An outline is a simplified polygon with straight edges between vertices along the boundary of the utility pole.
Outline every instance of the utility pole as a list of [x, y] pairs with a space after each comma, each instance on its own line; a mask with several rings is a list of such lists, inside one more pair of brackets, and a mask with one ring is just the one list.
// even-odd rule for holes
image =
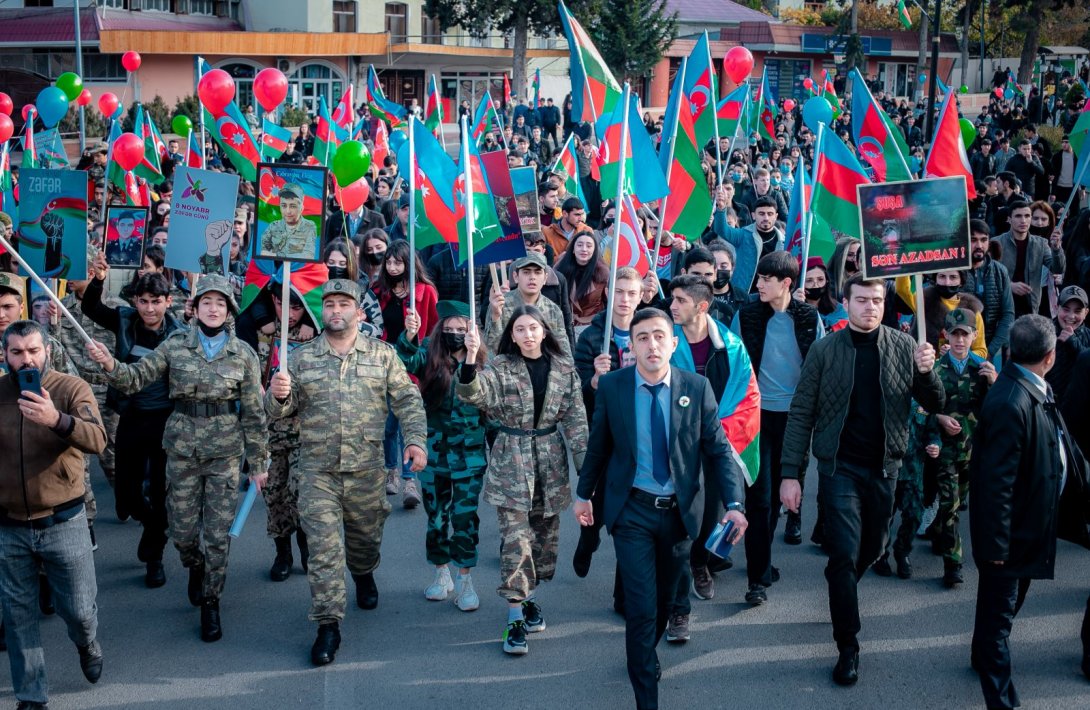
[[[82, 81], [83, 74], [81, 31], [80, 4], [78, 0], [73, 3], [74, 15], [75, 62], [75, 69], [76, 73]], [[79, 123], [79, 143], [81, 158], [86, 146], [85, 106], [78, 105]]]
[[933, 16], [932, 49], [930, 67], [930, 83], [928, 93], [926, 120], [926, 138], [929, 143], [933, 140], [935, 115], [934, 111], [937, 91], [938, 65], [940, 42], [942, 0], [935, 0], [935, 11]]

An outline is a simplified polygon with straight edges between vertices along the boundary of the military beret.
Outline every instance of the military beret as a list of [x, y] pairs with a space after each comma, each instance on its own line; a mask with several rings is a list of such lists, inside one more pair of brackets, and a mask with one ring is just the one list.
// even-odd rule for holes
[[514, 261], [513, 267], [516, 271], [529, 266], [535, 266], [545, 271], [547, 267], [545, 256], [537, 252], [530, 252]]
[[326, 282], [322, 288], [322, 298], [333, 295], [346, 295], [359, 302], [361, 292], [359, 286], [356, 282], [348, 279], [333, 279]]
[[976, 314], [971, 310], [964, 308], [955, 308], [946, 315], [945, 328], [948, 333], [961, 329], [975, 332], [976, 328]]
[[22, 278], [14, 274], [7, 272], [0, 272], [0, 292], [10, 292], [15, 294], [21, 298], [24, 296], [24, 282]]
[[468, 304], [460, 301], [450, 300], [443, 301], [439, 301], [436, 305], [437, 314], [439, 319], [454, 317], [470, 318], [470, 310]]
[[288, 197], [293, 197], [297, 199], [303, 199], [305, 193], [301, 186], [295, 183], [286, 183], [279, 189], [279, 195], [281, 199]]
[[1090, 301], [1085, 290], [1078, 286], [1071, 285], [1065, 288], [1059, 293], [1058, 304], [1063, 305], [1072, 300], [1080, 301], [1084, 307], [1090, 306]]

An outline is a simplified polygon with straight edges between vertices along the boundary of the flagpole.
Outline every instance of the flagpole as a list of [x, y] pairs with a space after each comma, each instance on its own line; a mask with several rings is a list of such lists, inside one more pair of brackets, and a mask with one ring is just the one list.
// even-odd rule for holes
[[[735, 148], [739, 130], [744, 120], [748, 121], [747, 114], [750, 102], [750, 91], [748, 79], [746, 81], [746, 90], [745, 97], [742, 108], [740, 112], [739, 119], [736, 123], [734, 131], [731, 137], [728, 149], [727, 161], [729, 162], [732, 158], [733, 152]], [[722, 186], [722, 172], [720, 172], [718, 186]], [[718, 145], [716, 148], [716, 155], [719, 156]], [[722, 163], [721, 158], [716, 163]], [[718, 122], [718, 117], [715, 121]]]
[[499, 119], [499, 114], [495, 106], [490, 93], [487, 94], [490, 107], [499, 124], [500, 134], [501, 138], [503, 141], [506, 152], [510, 152], [510, 148], [503, 130], [504, 126], [502, 122]]
[[[112, 159], [112, 154], [114, 146], [114, 140], [110, 140], [108, 146], [105, 178], [105, 188], [103, 192], [100, 215], [100, 219], [105, 225], [106, 217], [106, 209], [109, 191], [110, 183], [109, 177], [110, 173], [110, 167]], [[104, 226], [103, 247], [103, 251], [105, 244], [105, 228]], [[121, 187], [127, 191], [127, 184]]]
[[[704, 110], [712, 109], [713, 114], [714, 146], [715, 156], [719, 157], [719, 143], [720, 139], [717, 113], [718, 111], [718, 101], [709, 96], [709, 102], [710, 106], [706, 106]], [[717, 100], [718, 97], [718, 83], [714, 66], [714, 61], [711, 56], [710, 45], [707, 29], [704, 34], [705, 45], [708, 50], [708, 55], [711, 83], [710, 91]], [[722, 185], [723, 177], [723, 168], [721, 159], [716, 160], [718, 184]], [[672, 146], [671, 148], [671, 162], [672, 160]], [[681, 84], [684, 86], [684, 79]]]
[[[803, 202], [800, 214], [804, 215], [803, 228], [803, 239], [801, 255], [802, 257], [800, 264], [801, 281], [805, 282], [805, 274], [809, 258], [810, 248], [810, 235], [812, 228], [813, 215], [806, 194], [804, 157], [800, 154], [800, 160], [798, 168], [796, 170], [796, 182], [802, 179], [802, 188], [799, 192]], [[824, 124], [820, 124], [819, 129], [823, 129]]]
[[410, 249], [409, 264], [409, 288], [410, 310], [416, 311], [416, 304], [415, 288], [416, 282], [416, 242], [415, 238], [416, 226], [415, 183], [415, 166], [416, 162], [415, 149], [415, 133], [414, 122], [418, 119], [410, 112], [409, 121], [408, 148], [409, 152], [408, 178], [409, 200], [409, 227], [408, 232]]
[[[657, 264], [664, 228], [664, 221], [667, 203], [669, 198], [669, 192], [660, 201], [658, 220], [658, 228], [655, 241], [655, 245], [652, 255], [652, 268], [656, 270], [657, 276]], [[668, 148], [668, 158], [666, 173], [666, 181], [669, 186], [673, 165], [674, 155], [679, 127], [680, 109], [674, 117], [675, 123], [671, 130], [671, 139]], [[681, 76], [676, 85], [681, 89], [681, 95], [677, 97], [677, 101], [687, 101], [684, 90], [687, 67], [687, 58], [683, 58], [680, 67]], [[624, 153], [621, 154], [622, 166], [621, 175], [624, 176]], [[720, 183], [722, 179], [722, 173], [720, 169], [719, 177]], [[716, 143], [716, 150], [718, 153], [718, 137]], [[717, 125], [717, 117], [713, 114], [714, 119]], [[618, 205], [618, 216], [620, 213], [620, 205]], [[719, 132], [716, 128], [716, 137]], [[721, 161], [716, 162], [721, 165]]]
[[1061, 231], [1065, 221], [1069, 213], [1075, 196], [1081, 188], [1081, 184], [1086, 174], [1087, 167], [1090, 162], [1090, 151], [1087, 151], [1086, 159], [1081, 161], [1081, 164], [1078, 177], [1074, 181], [1072, 189], [1066, 202], [1064, 211], [1057, 226]]
[[26, 262], [15, 248], [4, 237], [0, 235], [0, 245], [6, 249], [39, 287], [58, 307], [61, 312], [74, 326], [81, 337], [88, 345], [94, 342], [84, 329], [53, 291]]
[[467, 259], [468, 265], [468, 296], [471, 327], [476, 327], [477, 320], [476, 307], [474, 254], [473, 241], [473, 234], [475, 227], [475, 219], [473, 199], [472, 174], [469, 153], [469, 141], [474, 139], [468, 132], [468, 118], [464, 114], [461, 118], [461, 127], [463, 138], [461, 149], [461, 156], [463, 172], [466, 218], [465, 222]]
[[[602, 354], [609, 354], [609, 345], [612, 338], [614, 291], [618, 267], [623, 209], [625, 156], [628, 149], [628, 141], [630, 106], [630, 86], [626, 81], [622, 94], [622, 104], [623, 108], [621, 133], [619, 140], [620, 169], [618, 177], [618, 185], [616, 199], [616, 214], [614, 225], [613, 245], [611, 251], [610, 269], [608, 285], [608, 298], [602, 348]], [[651, 271], [657, 275], [657, 252], [654, 260], [650, 265]]]
[[290, 304], [290, 262], [284, 260], [282, 264], [281, 316], [280, 322], [281, 330], [279, 364], [281, 372], [287, 372], [288, 358], [288, 339]]
[[[201, 165], [202, 170], [206, 167], [205, 162], [205, 152], [206, 132], [204, 112], [204, 107], [198, 98], [198, 111], [200, 131], [200, 144], [199, 146]], [[198, 86], [203, 76], [203, 57], [197, 57], [198, 73]]]

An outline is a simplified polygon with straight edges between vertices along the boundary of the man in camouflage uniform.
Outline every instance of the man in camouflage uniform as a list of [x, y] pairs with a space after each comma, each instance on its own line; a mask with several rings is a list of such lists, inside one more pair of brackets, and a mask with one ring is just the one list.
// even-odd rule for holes
[[545, 282], [547, 266], [544, 256], [535, 252], [531, 252], [515, 261], [513, 267], [514, 279], [517, 285], [517, 289], [503, 293], [495, 283], [490, 298], [490, 306], [486, 313], [485, 322], [485, 343], [489, 352], [496, 353], [501, 335], [515, 308], [521, 305], [533, 305], [541, 311], [545, 322], [560, 344], [565, 355], [571, 357], [572, 345], [569, 341], [563, 313], [558, 305], [542, 294], [541, 289]]
[[290, 354], [287, 371], [274, 374], [264, 403], [271, 418], [282, 418], [296, 412], [300, 420], [299, 514], [311, 548], [308, 574], [312, 598], [310, 618], [320, 626], [310, 655], [314, 665], [332, 663], [340, 643], [339, 622], [344, 617], [347, 595], [343, 575], [345, 560], [357, 586], [357, 605], [367, 610], [377, 607], [378, 593], [373, 574], [379, 564], [382, 529], [391, 508], [386, 499], [382, 441], [388, 400], [402, 426], [406, 443], [405, 458], [416, 472], [423, 469], [427, 461], [426, 417], [418, 389], [414, 386], [392, 346], [359, 333], [360, 288], [353, 280], [335, 279], [322, 286], [324, 333]]
[[314, 259], [318, 256], [317, 249], [317, 232], [314, 224], [303, 217], [304, 191], [300, 186], [294, 183], [286, 183], [279, 191], [280, 208], [282, 219], [271, 222], [262, 236], [260, 257], [282, 257], [302, 259]]
[[959, 530], [959, 508], [968, 488], [972, 439], [978, 416], [989, 387], [996, 380], [997, 372], [991, 363], [970, 351], [976, 332], [976, 316], [973, 311], [959, 307], [946, 315], [945, 330], [950, 349], [937, 361], [936, 368], [946, 393], [946, 402], [942, 412], [934, 415], [941, 438], [941, 450], [938, 456], [938, 476], [939, 504], [934, 526], [935, 551], [942, 554], [944, 562], [943, 584], [950, 589], [962, 583], [962, 548]]

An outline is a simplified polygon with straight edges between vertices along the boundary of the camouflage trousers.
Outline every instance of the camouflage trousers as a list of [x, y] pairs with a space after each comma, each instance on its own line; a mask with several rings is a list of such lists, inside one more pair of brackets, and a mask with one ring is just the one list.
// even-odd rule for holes
[[959, 508], [967, 493], [969, 481], [969, 462], [940, 461], [937, 478], [939, 492], [938, 499], [938, 510], [932, 528], [935, 532], [936, 549], [941, 553], [946, 563], [957, 564], [962, 563], [962, 548], [959, 525]]
[[456, 479], [440, 475], [432, 475], [431, 480], [421, 477], [421, 490], [424, 507], [428, 517], [426, 537], [426, 548], [427, 560], [434, 565], [442, 565], [453, 562], [458, 568], [476, 567], [479, 536], [478, 503], [483, 481], [483, 473]]
[[[911, 553], [914, 539], [921, 522], [924, 509], [923, 474], [925, 453], [921, 452], [911, 452], [905, 457], [899, 472], [895, 491], [894, 510], [900, 512], [900, 525], [895, 536], [891, 536], [893, 541], [892, 546], [895, 554], [905, 556]], [[892, 515], [890, 523], [892, 530]]]
[[107, 446], [99, 456], [99, 463], [105, 474], [112, 488], [115, 467], [115, 446], [119, 416], [115, 411], [106, 405], [107, 392], [108, 388], [106, 384], [92, 384], [91, 387], [97, 402], [106, 432], [107, 438]]
[[261, 491], [267, 508], [267, 534], [271, 537], [288, 537], [299, 528], [298, 499], [297, 483], [292, 480], [292, 472], [297, 469], [299, 460], [299, 448], [298, 446], [288, 449], [272, 449], [271, 454], [271, 461], [267, 483]]
[[235, 513], [241, 461], [238, 457], [206, 460], [193, 458], [169, 457], [166, 470], [168, 487], [167, 502], [171, 536], [185, 568], [203, 567], [205, 572], [203, 592], [205, 598], [220, 598], [225, 584], [230, 539], [229, 532]]
[[372, 571], [379, 566], [383, 527], [391, 509], [386, 497], [384, 468], [349, 473], [302, 471], [298, 473], [298, 506], [301, 525], [308, 538], [309, 546], [308, 579], [311, 589], [312, 604], [309, 619], [316, 622], [339, 621], [344, 618], [347, 596], [344, 574], [346, 562], [351, 575], [361, 575]]
[[90, 463], [86, 454], [84, 457], [84, 476], [85, 492], [83, 497], [86, 513], [88, 525], [89, 527], [93, 526], [97, 516], [97, 505], [92, 486], [91, 479]]
[[556, 570], [559, 536], [560, 516], [546, 516], [542, 485], [535, 488], [531, 510], [526, 511], [503, 507], [497, 508], [499, 528], [501, 537], [500, 564], [501, 585], [497, 590], [498, 594], [511, 602], [523, 601], [529, 597], [540, 583], [552, 579]]

